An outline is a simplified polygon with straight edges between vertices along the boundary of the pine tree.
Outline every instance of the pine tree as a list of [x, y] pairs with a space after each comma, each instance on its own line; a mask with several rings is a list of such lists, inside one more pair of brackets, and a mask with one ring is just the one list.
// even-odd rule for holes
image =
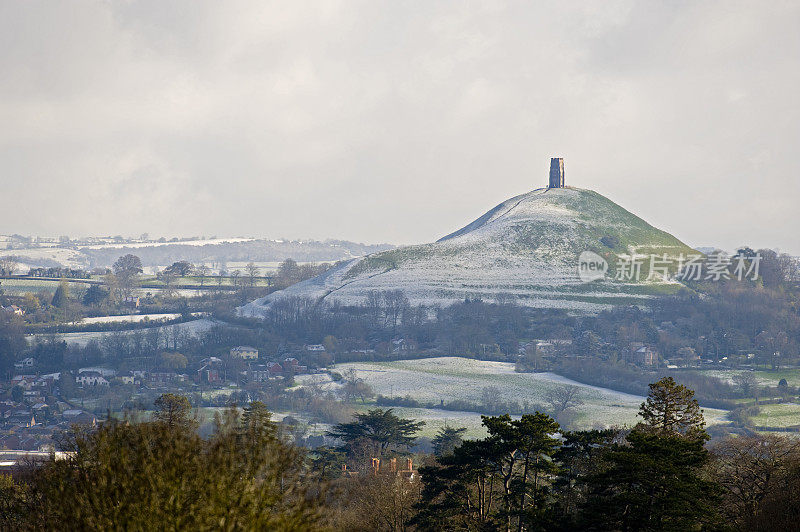
[[703, 412], [694, 396], [694, 392], [682, 385], [677, 384], [672, 377], [665, 377], [657, 382], [649, 385], [650, 392], [645, 402], [641, 405], [639, 414], [643, 419], [643, 426], [662, 435], [681, 435], [691, 438], [696, 438], [707, 440], [708, 436], [704, 429]]
[[580, 516], [580, 524], [582, 528], [624, 530], [692, 530], [714, 522], [716, 518], [715, 506], [720, 494], [719, 486], [705, 479], [700, 471], [710, 458], [704, 444], [708, 438], [702, 414], [691, 390], [677, 384], [668, 377], [650, 385], [650, 394], [639, 410], [644, 421], [631, 431], [626, 438], [627, 445], [616, 445], [602, 457], [608, 465], [603, 471], [591, 475], [587, 480], [589, 494]]

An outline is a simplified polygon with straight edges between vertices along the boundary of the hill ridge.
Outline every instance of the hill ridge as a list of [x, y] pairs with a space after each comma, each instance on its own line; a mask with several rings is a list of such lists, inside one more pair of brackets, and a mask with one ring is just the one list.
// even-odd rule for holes
[[509, 198], [466, 225], [434, 242], [400, 247], [375, 253], [343, 263], [320, 277], [303, 282], [249, 304], [240, 310], [246, 314], [257, 315], [273, 302], [289, 296], [307, 297], [344, 304], [363, 303], [371, 290], [403, 289], [412, 303], [441, 306], [466, 298], [496, 299], [500, 293], [530, 307], [567, 308], [580, 312], [594, 312], [618, 304], [645, 304], [652, 295], [678, 290], [681, 285], [673, 281], [619, 282], [609, 279], [586, 283], [579, 278], [577, 268], [579, 255], [587, 250], [607, 259], [613, 274], [613, 263], [620, 257], [628, 254], [677, 256], [695, 251], [670, 234], [659, 229], [595, 191], [570, 187], [537, 189]]

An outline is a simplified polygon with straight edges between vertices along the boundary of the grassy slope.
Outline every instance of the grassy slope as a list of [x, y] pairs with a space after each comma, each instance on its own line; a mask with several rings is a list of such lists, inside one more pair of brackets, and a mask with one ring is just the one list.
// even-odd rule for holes
[[[652, 282], [625, 283], [605, 282], [579, 285], [572, 282], [535, 281], [536, 275], [527, 277], [523, 274], [517, 283], [497, 279], [494, 274], [486, 274], [484, 284], [475, 271], [518, 267], [522, 264], [534, 264], [533, 269], [546, 270], [551, 267], [563, 272], [571, 272], [577, 263], [577, 257], [582, 251], [591, 250], [607, 258], [612, 276], [619, 256], [631, 253], [674, 257], [695, 254], [694, 250], [670, 234], [658, 229], [596, 192], [577, 189], [564, 189], [557, 191], [537, 191], [513, 198], [491, 210], [471, 224], [435, 243], [402, 247], [368, 256], [352, 266], [343, 279], [357, 286], [366, 279], [378, 278], [388, 272], [415, 270], [449, 278], [446, 269], [452, 269], [455, 275], [466, 277], [458, 287], [441, 285], [437, 291], [440, 297], [454, 296], [458, 298], [462, 289], [469, 289], [474, 296], [490, 298], [499, 291], [521, 290], [533, 294], [538, 290], [553, 292], [547, 299], [612, 305], [642, 303], [642, 297], [673, 294], [682, 287], [674, 283]], [[650, 267], [649, 258], [644, 257], [641, 272], [646, 277]], [[604, 238], [616, 243], [612, 248], [600, 241]], [[620, 298], [614, 295], [626, 295], [632, 297]], [[473, 283], [470, 274], [478, 281]]]

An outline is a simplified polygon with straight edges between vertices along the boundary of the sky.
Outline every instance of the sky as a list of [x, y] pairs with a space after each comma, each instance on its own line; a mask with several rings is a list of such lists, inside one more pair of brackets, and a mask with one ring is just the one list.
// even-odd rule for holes
[[416, 243], [434, 240], [464, 225], [507, 198], [546, 185], [550, 157], [565, 157], [566, 184], [595, 190], [693, 246], [769, 247], [800, 255], [800, 2], [671, 1], [539, 2], [224, 1], [0, 1], [0, 234], [52, 235], [251, 236], [273, 238], [336, 238], [363, 242]]

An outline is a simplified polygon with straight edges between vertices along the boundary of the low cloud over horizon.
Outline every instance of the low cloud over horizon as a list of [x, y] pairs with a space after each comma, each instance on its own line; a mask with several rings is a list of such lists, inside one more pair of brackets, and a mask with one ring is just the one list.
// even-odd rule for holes
[[690, 245], [733, 249], [744, 244], [800, 254], [799, 164], [800, 4], [743, 2], [568, 2], [556, 4], [431, 2], [186, 2], [4, 2], [0, 10], [0, 234], [242, 235], [403, 243], [429, 242], [457, 229], [509, 197], [546, 185], [550, 156], [564, 156], [567, 184], [597, 191]]

